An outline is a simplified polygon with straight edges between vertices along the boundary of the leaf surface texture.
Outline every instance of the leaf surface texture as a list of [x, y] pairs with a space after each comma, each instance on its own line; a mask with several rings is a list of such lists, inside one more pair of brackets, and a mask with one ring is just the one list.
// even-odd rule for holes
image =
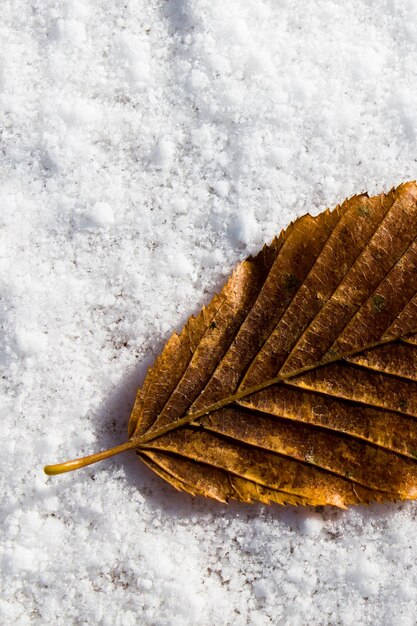
[[129, 435], [143, 461], [177, 489], [223, 501], [230, 500], [345, 506], [365, 502], [417, 498], [417, 335], [417, 206], [417, 186], [413, 181], [379, 196], [358, 195], [315, 217], [305, 215], [292, 224], [268, 246], [237, 266], [223, 289], [196, 317], [192, 316], [180, 334], [174, 333], [150, 370], [138, 394], [129, 424]]

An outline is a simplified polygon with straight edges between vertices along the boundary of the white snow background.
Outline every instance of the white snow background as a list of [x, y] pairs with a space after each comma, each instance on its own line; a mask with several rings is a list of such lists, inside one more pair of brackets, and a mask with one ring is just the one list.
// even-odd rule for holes
[[296, 217], [308, 211], [316, 213], [364, 190], [374, 194], [417, 176], [417, 3], [413, 0], [2, 0], [0, 10], [0, 181], [1, 430], [1, 624], [27, 624], [132, 626], [349, 625], [412, 625], [417, 621], [417, 504], [410, 503], [337, 511], [239, 505], [224, 506], [176, 492], [145, 468], [132, 452], [72, 474], [47, 479], [42, 465], [93, 452], [125, 441], [127, 420], [137, 386], [174, 328], [178, 329], [220, 288], [235, 263], [258, 249]]

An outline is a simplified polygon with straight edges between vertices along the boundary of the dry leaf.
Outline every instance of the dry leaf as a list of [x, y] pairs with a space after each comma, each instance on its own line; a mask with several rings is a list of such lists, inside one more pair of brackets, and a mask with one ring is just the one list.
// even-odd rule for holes
[[358, 195], [316, 217], [307, 215], [299, 219], [255, 257], [251, 257], [237, 266], [225, 287], [197, 317], [192, 317], [179, 335], [174, 333], [150, 370], [138, 395], [129, 423], [129, 442], [104, 453], [46, 468], [47, 473], [65, 472], [133, 447], [144, 462], [177, 489], [226, 501], [230, 500], [345, 506], [363, 502], [417, 498], [417, 336], [412, 334], [417, 331], [417, 185], [413, 181], [379, 196]]

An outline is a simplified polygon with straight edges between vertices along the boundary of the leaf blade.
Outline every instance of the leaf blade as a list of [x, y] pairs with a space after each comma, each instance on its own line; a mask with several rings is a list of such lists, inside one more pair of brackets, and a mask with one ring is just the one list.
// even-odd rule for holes
[[[417, 327], [417, 184], [408, 182], [388, 194], [375, 197], [355, 196], [331, 212], [300, 218], [258, 255], [240, 264], [221, 293], [168, 344], [144, 386], [144, 391], [133, 413], [135, 417], [132, 439], [137, 441], [139, 454], [155, 455], [151, 461], [176, 486], [227, 501], [232, 497], [249, 502], [251, 498], [283, 502], [291, 495], [291, 502], [335, 504], [341, 506], [364, 501], [417, 497], [417, 467], [414, 453], [417, 448], [417, 393], [417, 377], [413, 368], [417, 363], [417, 350], [405, 336]], [[168, 366], [172, 367], [180, 343], [178, 377], [169, 379], [162, 408], [156, 406], [152, 394]], [[229, 477], [220, 491], [218, 476]], [[293, 481], [301, 478], [302, 488], [294, 490]], [[197, 326], [192, 350], [189, 337]], [[239, 481], [240, 490], [231, 488], [232, 480]], [[400, 430], [407, 435], [403, 440], [397, 435]], [[322, 413], [314, 414], [319, 402]], [[189, 362], [183, 362], [188, 349]]]

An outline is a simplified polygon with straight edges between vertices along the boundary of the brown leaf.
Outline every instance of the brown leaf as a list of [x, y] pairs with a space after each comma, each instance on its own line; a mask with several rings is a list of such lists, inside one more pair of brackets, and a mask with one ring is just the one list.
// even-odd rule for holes
[[225, 287], [197, 317], [192, 317], [179, 335], [174, 333], [148, 373], [135, 403], [129, 423], [129, 442], [110, 451], [81, 460], [46, 468], [47, 473], [58, 473], [84, 465], [124, 449], [133, 448], [147, 465], [177, 489], [223, 501], [236, 500], [321, 505], [330, 504], [342, 507], [363, 502], [417, 498], [417, 334], [417, 257], [417, 184], [411, 181], [386, 194], [370, 198], [365, 194], [354, 197], [316, 217], [302, 216], [255, 257], [250, 257], [237, 266]]

